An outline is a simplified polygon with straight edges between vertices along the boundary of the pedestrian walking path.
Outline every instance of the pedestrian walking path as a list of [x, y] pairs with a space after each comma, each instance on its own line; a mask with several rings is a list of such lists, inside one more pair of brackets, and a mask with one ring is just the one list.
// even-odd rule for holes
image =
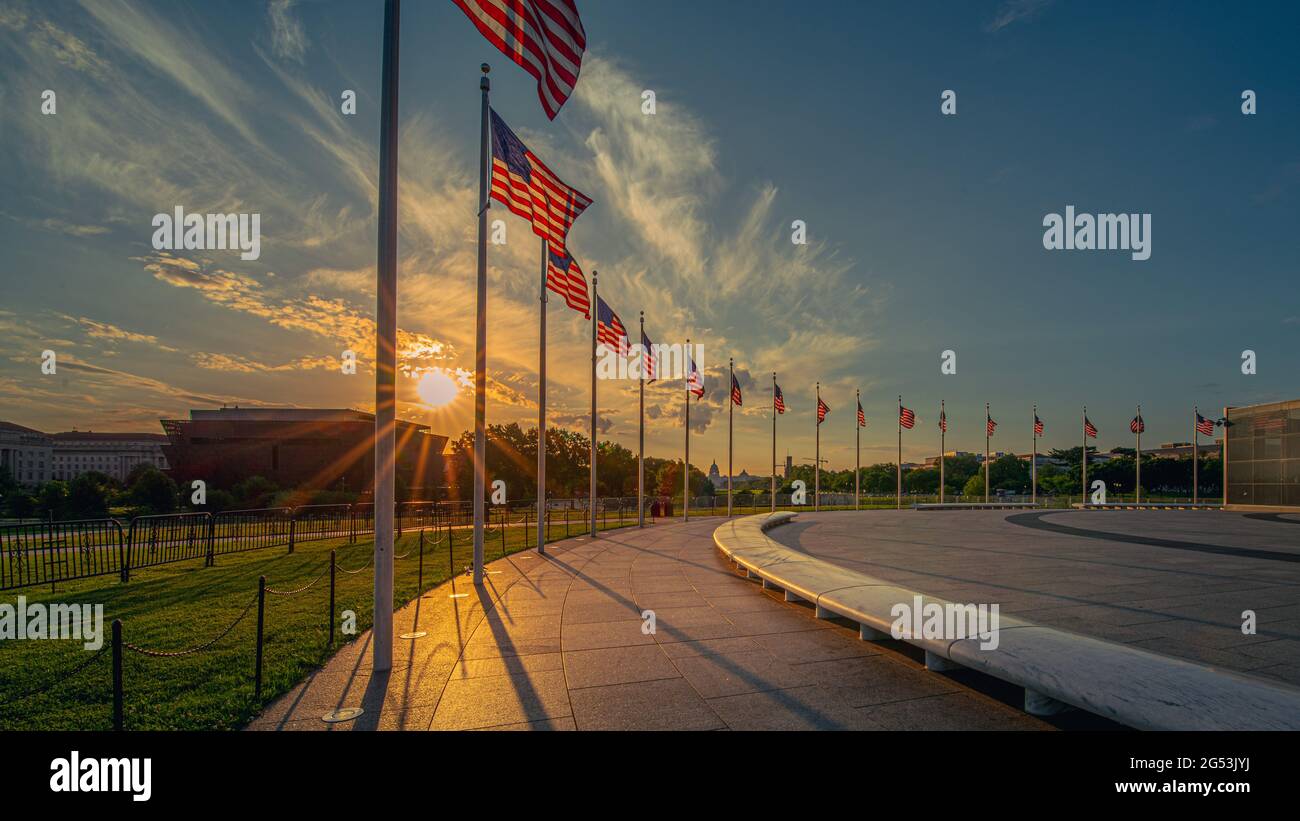
[[[249, 727], [256, 730], [483, 729], [593, 730], [830, 729], [1051, 729], [1049, 725], [971, 689], [889, 646], [859, 640], [856, 627], [816, 619], [810, 606], [792, 603], [744, 578], [717, 552], [712, 536], [722, 519], [704, 519], [603, 532], [598, 539], [576, 538], [548, 546], [546, 555], [524, 552], [490, 564], [481, 589], [464, 576], [429, 592], [395, 614], [395, 632], [418, 637], [397, 639], [392, 672], [372, 676], [369, 632], [343, 648], [330, 662], [265, 710]], [[331, 724], [321, 720], [325, 713], [348, 706], [365, 710], [357, 719]], [[340, 611], [363, 603], [339, 602]]]

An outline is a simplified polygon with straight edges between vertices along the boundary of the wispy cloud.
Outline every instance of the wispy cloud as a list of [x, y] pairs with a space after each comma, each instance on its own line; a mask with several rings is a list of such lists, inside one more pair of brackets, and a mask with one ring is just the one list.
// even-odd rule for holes
[[999, 6], [993, 19], [986, 24], [985, 30], [990, 33], [995, 33], [1015, 23], [1028, 21], [1036, 17], [1045, 9], [1052, 4], [1053, 0], [1005, 0]]
[[302, 63], [308, 46], [308, 40], [303, 24], [293, 13], [294, 0], [271, 0], [268, 6], [268, 19], [271, 30], [273, 53], [280, 58]]

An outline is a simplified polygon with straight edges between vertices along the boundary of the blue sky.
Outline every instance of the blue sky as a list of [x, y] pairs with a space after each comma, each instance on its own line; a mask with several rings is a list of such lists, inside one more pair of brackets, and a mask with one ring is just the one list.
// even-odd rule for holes
[[[905, 459], [937, 452], [937, 403], [948, 400], [950, 448], [981, 449], [984, 401], [1000, 423], [994, 449], [1026, 451], [1032, 402], [1048, 425], [1043, 447], [1075, 445], [1084, 402], [1105, 446], [1131, 443], [1126, 424], [1141, 401], [1150, 443], [1190, 438], [1190, 410], [1296, 397], [1300, 340], [1300, 62], [1293, 40], [1300, 14], [1292, 4], [1126, 4], [1064, 2], [862, 3], [586, 2], [579, 3], [590, 44], [576, 94], [553, 123], [542, 114], [531, 78], [494, 51], [450, 2], [407, 2], [402, 14], [401, 415], [454, 435], [472, 421], [469, 393], [440, 410], [419, 405], [414, 378], [428, 368], [471, 369], [479, 62], [491, 62], [494, 106], [538, 155], [596, 202], [573, 228], [569, 246], [627, 324], [644, 308], [652, 339], [703, 341], [710, 394], [692, 414], [696, 462], [726, 461], [725, 358], [743, 368], [747, 405], [737, 421], [737, 466], [764, 473], [769, 444], [767, 374], [776, 369], [790, 412], [780, 419], [780, 452], [812, 456], [814, 381], [832, 408], [821, 442], [834, 468], [852, 465], [854, 388], [864, 391], [863, 462], [892, 460], [896, 395], [918, 412], [918, 427], [904, 436]], [[158, 430], [157, 419], [224, 402], [371, 407], [373, 326], [380, 4], [319, 1], [211, 4], [0, 0], [0, 172], [6, 178], [1, 206], [0, 417], [41, 429]], [[511, 241], [491, 253], [489, 421], [536, 421], [536, 238], [500, 208]], [[246, 262], [226, 252], [157, 252], [150, 245], [152, 215], [179, 205], [196, 212], [242, 210], [262, 213], [262, 259]], [[1043, 250], [1042, 217], [1070, 205], [1081, 211], [1151, 213], [1152, 256]], [[584, 325], [554, 300], [550, 308], [552, 421], [582, 428], [588, 400]], [[650, 453], [680, 453], [680, 385], [651, 389]], [[634, 447], [636, 398], [630, 385], [601, 385], [604, 434]], [[337, 357], [347, 347], [363, 354], [358, 375], [338, 374]], [[59, 352], [59, 374], [40, 375], [39, 352]], [[357, 90], [358, 116], [339, 113], [339, 94]], [[788, 242], [793, 219], [808, 223], [809, 245]], [[957, 375], [940, 375], [939, 352], [957, 351]], [[942, 90], [957, 91], [957, 116], [939, 114]], [[1258, 93], [1258, 115], [1240, 114], [1242, 89]], [[57, 91], [58, 114], [40, 114], [40, 92]], [[1260, 372], [1241, 375], [1240, 353], [1256, 350]], [[657, 92], [657, 114], [640, 114], [641, 90]]]

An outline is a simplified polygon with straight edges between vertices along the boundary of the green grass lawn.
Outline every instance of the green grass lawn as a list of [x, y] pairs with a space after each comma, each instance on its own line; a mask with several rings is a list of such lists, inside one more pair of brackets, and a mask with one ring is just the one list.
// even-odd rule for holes
[[[283, 547], [218, 556], [215, 567], [203, 567], [201, 559], [133, 571], [130, 583], [120, 584], [115, 575], [59, 584], [53, 594], [48, 586], [5, 591], [0, 600], [14, 604], [20, 594], [29, 602], [103, 604], [105, 648], [95, 661], [72, 677], [65, 674], [92, 656], [78, 641], [33, 640], [0, 642], [0, 730], [103, 730], [112, 729], [111, 621], [122, 619], [124, 642], [169, 653], [204, 644], [219, 634], [256, 598], [259, 576], [266, 575], [269, 589], [294, 591], [328, 571], [330, 548], [336, 549], [339, 568], [362, 572], [336, 574], [336, 616], [347, 609], [356, 612], [358, 634], [371, 626], [373, 613], [372, 539], [361, 536], [355, 545], [343, 539], [299, 543], [292, 555]], [[244, 725], [265, 705], [290, 689], [352, 636], [336, 635], [336, 647], [328, 646], [329, 577], [327, 572], [312, 588], [292, 596], [266, 596], [262, 700], [254, 700], [256, 604], [230, 633], [203, 652], [172, 658], [156, 658], [123, 651], [124, 725], [127, 730], [233, 729]], [[426, 531], [422, 590], [419, 586], [418, 533], [406, 532], [395, 543], [395, 560], [394, 599], [398, 607], [463, 570], [472, 560], [471, 532], [455, 529], [453, 552], [444, 531]], [[491, 528], [484, 542], [488, 561], [535, 545], [535, 523], [530, 527]], [[567, 537], [563, 512], [552, 513], [551, 542]], [[568, 532], [576, 537], [584, 531], [580, 511], [571, 511]], [[617, 516], [602, 522], [602, 530], [621, 526]], [[635, 517], [622, 519], [621, 525], [635, 524]]]

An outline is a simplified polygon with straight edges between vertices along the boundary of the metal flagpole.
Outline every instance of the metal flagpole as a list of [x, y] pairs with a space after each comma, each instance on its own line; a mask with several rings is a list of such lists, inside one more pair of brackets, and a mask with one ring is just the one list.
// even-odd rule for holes
[[690, 353], [690, 341], [688, 337], [683, 358], [685, 372], [684, 377], [684, 398], [685, 406], [684, 411], [685, 447], [683, 471], [684, 475], [683, 514], [683, 522], [689, 521], [689, 501], [690, 497], [689, 478], [689, 439], [690, 425], [689, 421], [691, 360]]
[[592, 278], [592, 294], [591, 304], [592, 310], [591, 405], [591, 415], [590, 430], [591, 434], [589, 471], [590, 477], [589, 500], [590, 524], [590, 536], [594, 539], [597, 535], [596, 489], [597, 463], [597, 395], [596, 372], [597, 359], [596, 353], [598, 314], [597, 271], [593, 269]]
[[[388, 671], [392, 668], [393, 614], [393, 554], [395, 499], [395, 445], [396, 297], [398, 130], [398, 89], [400, 0], [387, 0], [385, 7], [383, 44], [378, 235], [376, 337], [376, 383], [374, 466], [375, 568], [373, 582], [374, 611], [372, 669], [376, 672]], [[482, 239], [483, 219], [480, 219], [480, 255], [484, 250]]]
[[[490, 187], [489, 168], [489, 95], [488, 64], [482, 64], [481, 68], [485, 75], [480, 80], [481, 98], [480, 207], [478, 231], [478, 247], [476, 333], [475, 412], [473, 499], [473, 584], [483, 584], [485, 464], [486, 346], [487, 252], [487, 212], [489, 205], [488, 192]], [[376, 521], [376, 530], [381, 529]]]
[[945, 500], [945, 474], [944, 470], [946, 427], [946, 410], [944, 400], [941, 400], [941, 440], [940, 463], [940, 486], [939, 503], [943, 504]]
[[989, 468], [989, 421], [991, 420], [989, 403], [986, 403], [986, 445], [984, 467], [985, 481], [984, 503], [989, 503], [989, 479], [990, 475]]
[[[857, 410], [855, 407], [855, 413], [853, 421], [855, 428], [855, 510], [860, 510], [860, 434], [861, 426], [856, 414]], [[857, 403], [857, 408], [860, 408], [860, 388], [855, 391]]]
[[733, 426], [734, 402], [731, 392], [734, 379], [734, 358], [729, 358], [728, 406], [729, 410], [728, 443], [727, 508], [727, 517], [733, 516], [733, 490], [732, 486], [733, 458]]
[[1087, 505], [1088, 501], [1087, 470], [1087, 437], [1086, 426], [1087, 422], [1086, 415], [1086, 404], [1083, 407], [1083, 428], [1082, 432], [1083, 440], [1083, 444], [1081, 456], [1082, 474], [1082, 502]]
[[1193, 498], [1192, 500], [1193, 504], [1197, 504], [1199, 499], [1198, 474], [1199, 450], [1199, 432], [1196, 425], [1199, 414], [1198, 406], [1194, 406], [1193, 423], [1193, 478], [1192, 482]]
[[540, 238], [541, 250], [539, 299], [539, 385], [537, 449], [537, 552], [545, 553], [546, 529], [546, 337], [548, 296], [547, 291], [547, 263], [548, 247], [546, 238]]
[[772, 378], [773, 389], [772, 396], [772, 454], [771, 465], [772, 467], [770, 500], [771, 512], [775, 512], [775, 500], [777, 487], [776, 480], [776, 418], [777, 414], [776, 409], [776, 373], [773, 371]]
[[1137, 407], [1137, 421], [1135, 463], [1135, 504], [1141, 504], [1140, 470], [1141, 454], [1141, 436], [1143, 424], [1141, 414], [1141, 407], [1139, 403]]
[[[814, 498], [814, 512], [818, 511], [820, 498], [819, 488], [820, 478], [820, 420], [818, 420], [816, 427], [815, 473]], [[819, 381], [816, 385], [816, 392], [817, 400], [815, 414], [815, 419], [820, 416], [821, 412], [820, 391]]]
[[[645, 510], [644, 477], [644, 439], [645, 425], [644, 402], [644, 389], [646, 380], [645, 367], [646, 357], [650, 357], [650, 352], [643, 349], [639, 384], [638, 475], [637, 487], [638, 491], [638, 527], [645, 527], [644, 514]], [[640, 339], [643, 343], [646, 338], [644, 332], [644, 311], [640, 311]]]
[[898, 412], [896, 416], [897, 430], [898, 436], [897, 467], [896, 478], [897, 482], [896, 491], [896, 509], [901, 509], [901, 413], [902, 409], [901, 400], [901, 395], [898, 396]]
[[1031, 435], [1033, 448], [1031, 459], [1031, 503], [1036, 506], [1036, 473], [1037, 451], [1037, 426], [1036, 403], [1033, 407], [1033, 421], [1031, 431]]

